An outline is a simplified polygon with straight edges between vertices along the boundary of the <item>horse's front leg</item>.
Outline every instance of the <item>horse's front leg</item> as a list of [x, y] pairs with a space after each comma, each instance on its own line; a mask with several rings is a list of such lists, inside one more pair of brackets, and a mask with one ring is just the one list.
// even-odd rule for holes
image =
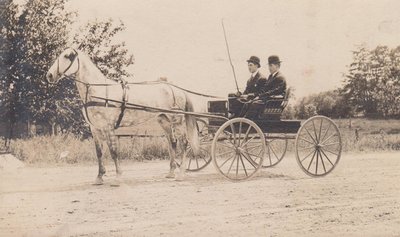
[[95, 184], [99, 185], [103, 184], [103, 176], [106, 172], [103, 161], [103, 144], [99, 139], [98, 135], [96, 135], [93, 131], [92, 133], [94, 138], [96, 153], [98, 161], [99, 170], [98, 171], [98, 175], [95, 181]]

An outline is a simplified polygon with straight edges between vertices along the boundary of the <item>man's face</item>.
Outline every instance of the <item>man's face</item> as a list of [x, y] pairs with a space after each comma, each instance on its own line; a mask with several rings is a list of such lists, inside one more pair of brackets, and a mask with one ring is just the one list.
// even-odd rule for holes
[[252, 73], [256, 72], [258, 68], [258, 65], [251, 62], [249, 62], [248, 65], [249, 72]]
[[268, 65], [270, 73], [272, 74], [278, 71], [279, 69], [279, 65], [275, 64], [270, 64]]

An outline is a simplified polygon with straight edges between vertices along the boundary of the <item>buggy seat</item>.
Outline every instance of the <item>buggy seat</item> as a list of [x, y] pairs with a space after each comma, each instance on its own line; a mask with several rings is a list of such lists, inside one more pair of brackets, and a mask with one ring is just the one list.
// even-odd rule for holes
[[[257, 105], [255, 106], [250, 106], [246, 114], [246, 117], [257, 117], [260, 119], [275, 120], [279, 120], [283, 111], [287, 105], [289, 100], [290, 92], [290, 87], [286, 92], [284, 96], [271, 96], [268, 100], [264, 101], [261, 100], [252, 102]], [[260, 110], [260, 106], [261, 108], [261, 113]]]

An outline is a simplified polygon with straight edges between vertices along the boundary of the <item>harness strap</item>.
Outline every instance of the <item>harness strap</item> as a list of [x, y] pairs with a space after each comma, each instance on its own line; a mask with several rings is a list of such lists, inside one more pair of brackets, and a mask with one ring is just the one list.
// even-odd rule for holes
[[128, 101], [127, 94], [127, 88], [126, 83], [122, 83], [123, 93], [122, 104], [120, 108], [121, 108], [121, 111], [114, 127], [116, 130], [119, 127], [121, 122], [123, 118], [126, 107], [127, 101]]
[[89, 84], [85, 84], [86, 88], [85, 100], [84, 104], [85, 116], [87, 121], [90, 125], [94, 126], [92, 122], [91, 122], [89, 117], [87, 107], [88, 109], [88, 104], [92, 101], [88, 102], [86, 101], [88, 101], [89, 93], [89, 89], [90, 85]]

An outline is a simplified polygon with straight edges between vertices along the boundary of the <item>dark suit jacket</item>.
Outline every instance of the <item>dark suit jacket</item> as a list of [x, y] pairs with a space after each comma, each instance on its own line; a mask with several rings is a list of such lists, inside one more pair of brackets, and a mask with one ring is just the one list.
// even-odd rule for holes
[[263, 87], [260, 91], [260, 95], [259, 93], [260, 98], [264, 100], [267, 99], [272, 96], [280, 95], [285, 96], [286, 90], [286, 80], [284, 76], [281, 72], [277, 71], [279, 72], [274, 76], [270, 75], [267, 80]]
[[264, 88], [267, 81], [266, 77], [260, 72], [256, 72], [258, 73], [252, 78], [251, 78], [247, 81], [247, 85], [245, 91], [244, 90], [243, 94], [247, 94], [254, 93], [256, 97], [257, 96], [261, 93], [263, 88]]

